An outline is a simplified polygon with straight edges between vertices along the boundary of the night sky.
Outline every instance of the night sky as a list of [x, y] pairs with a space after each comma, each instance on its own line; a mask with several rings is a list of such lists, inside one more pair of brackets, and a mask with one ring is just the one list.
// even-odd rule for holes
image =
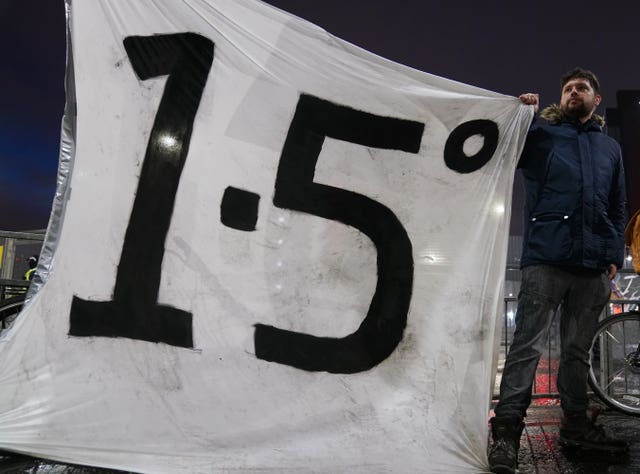
[[[615, 94], [620, 89], [640, 89], [640, 64], [637, 51], [640, 2], [598, 2], [591, 0], [573, 3], [543, 0], [538, 2], [504, 0], [495, 2], [402, 0], [269, 0], [271, 4], [316, 23], [337, 36], [387, 58], [430, 73], [510, 95], [529, 91], [540, 92], [543, 106], [558, 100], [560, 75], [577, 65], [592, 69], [601, 79], [603, 99], [599, 112], [616, 105]], [[0, 0], [0, 208], [0, 230], [26, 230], [46, 227], [55, 189], [60, 127], [64, 105], [65, 25], [63, 0]]]

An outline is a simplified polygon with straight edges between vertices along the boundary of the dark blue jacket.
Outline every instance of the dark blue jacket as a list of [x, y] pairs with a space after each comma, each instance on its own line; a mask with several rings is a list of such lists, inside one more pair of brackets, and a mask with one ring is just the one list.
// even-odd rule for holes
[[535, 122], [529, 131], [519, 165], [524, 175], [526, 192], [524, 237], [521, 267], [534, 264], [550, 264], [582, 268], [603, 270], [612, 263], [622, 268], [624, 253], [624, 231], [626, 219], [626, 198], [624, 174], [620, 148], [617, 142], [603, 133], [599, 124], [592, 119], [585, 123], [566, 117], [554, 124], [540, 120]]

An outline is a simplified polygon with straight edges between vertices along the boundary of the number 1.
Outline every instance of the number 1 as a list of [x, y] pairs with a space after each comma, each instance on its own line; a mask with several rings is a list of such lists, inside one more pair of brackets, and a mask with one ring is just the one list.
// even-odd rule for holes
[[70, 335], [81, 336], [123, 337], [184, 347], [193, 347], [192, 316], [189, 312], [157, 303], [165, 241], [169, 227], [180, 177], [188, 152], [195, 117], [213, 60], [214, 43], [210, 40], [193, 32], [142, 37], [134, 36], [124, 38], [124, 45], [134, 70], [141, 81], [164, 75], [168, 76], [148, 142], [137, 191], [124, 241], [111, 301], [90, 301], [74, 296], [70, 313]]

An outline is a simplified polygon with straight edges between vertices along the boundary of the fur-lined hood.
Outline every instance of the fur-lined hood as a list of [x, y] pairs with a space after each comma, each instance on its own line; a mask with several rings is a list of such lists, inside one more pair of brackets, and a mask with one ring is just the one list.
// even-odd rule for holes
[[[556, 124], [560, 122], [563, 118], [564, 114], [558, 105], [554, 103], [544, 109], [540, 112], [540, 116], [552, 124]], [[594, 120], [601, 126], [605, 124], [603, 117], [599, 115], [594, 113], [591, 118]]]

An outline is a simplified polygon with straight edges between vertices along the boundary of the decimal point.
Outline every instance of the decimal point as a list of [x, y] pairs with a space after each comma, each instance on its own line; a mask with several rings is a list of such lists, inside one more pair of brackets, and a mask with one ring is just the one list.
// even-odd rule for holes
[[244, 231], [255, 231], [258, 215], [258, 206], [260, 198], [259, 194], [229, 186], [225, 190], [222, 199], [220, 217], [222, 224], [228, 227]]

